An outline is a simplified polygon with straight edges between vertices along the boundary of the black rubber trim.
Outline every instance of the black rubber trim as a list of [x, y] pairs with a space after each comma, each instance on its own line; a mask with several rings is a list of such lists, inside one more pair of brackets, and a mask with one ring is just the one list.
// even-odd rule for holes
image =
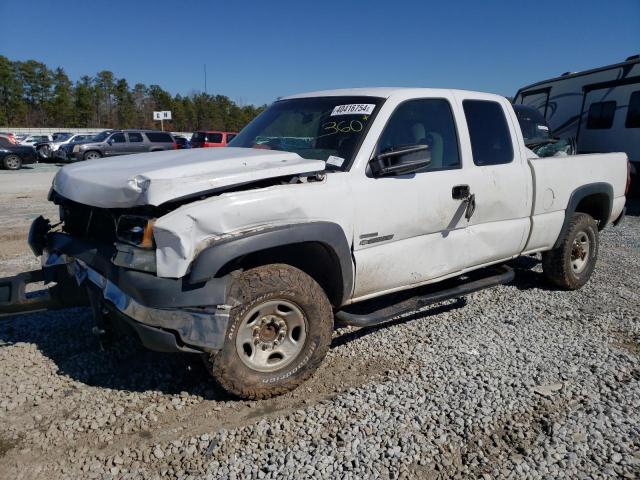
[[315, 242], [323, 244], [337, 257], [341, 271], [337, 272], [342, 278], [342, 298], [343, 302], [351, 296], [354, 276], [350, 245], [343, 230], [339, 225], [329, 222], [311, 222], [309, 223], [293, 224], [252, 232], [239, 237], [220, 241], [203, 250], [193, 262], [190, 275], [190, 281], [196, 283], [205, 281], [215, 276], [229, 262], [245, 255], [276, 247], [308, 242]]
[[606, 207], [606, 218], [599, 227], [600, 231], [605, 226], [611, 214], [613, 203], [613, 188], [610, 184], [603, 182], [584, 185], [578, 188], [571, 194], [565, 214], [565, 217], [562, 228], [553, 248], [558, 248], [567, 232], [572, 217], [575, 212], [578, 205], [582, 200], [588, 196], [595, 194], [606, 194], [608, 200], [608, 204]]
[[193, 307], [223, 305], [226, 301], [227, 288], [230, 282], [230, 276], [209, 279], [196, 283], [189, 283], [185, 277], [177, 279], [158, 277], [152, 274], [128, 269], [114, 265], [111, 261], [116, 252], [115, 247], [108, 245], [97, 245], [75, 238], [63, 233], [51, 233], [48, 237], [48, 248], [52, 251], [57, 251], [81, 260], [115, 284], [124, 292], [143, 305], [156, 308], [170, 308]]

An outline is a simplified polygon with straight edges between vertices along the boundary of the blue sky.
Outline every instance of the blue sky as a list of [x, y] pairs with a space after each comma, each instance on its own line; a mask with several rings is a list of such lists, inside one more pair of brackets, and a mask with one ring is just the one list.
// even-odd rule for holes
[[244, 1], [240, 2], [139, 0], [99, 2], [87, 1], [1, 0], [0, 53], [14, 60], [36, 59], [53, 67], [62, 66], [73, 80], [107, 69], [133, 83], [158, 84], [174, 94], [204, 90], [203, 65], [207, 63], [208, 93], [221, 93], [244, 103], [265, 104], [282, 95], [319, 89], [361, 86], [419, 86], [465, 88], [511, 95], [522, 85], [563, 73], [614, 63], [640, 51], [640, 0], [542, 0], [522, 2], [517, 0], [379, 1], [324, 0], [315, 2], [291, 1]]

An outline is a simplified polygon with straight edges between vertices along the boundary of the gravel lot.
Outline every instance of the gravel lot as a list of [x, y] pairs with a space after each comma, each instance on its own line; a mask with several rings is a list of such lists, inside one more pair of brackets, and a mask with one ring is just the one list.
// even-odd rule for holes
[[[300, 478], [305, 477], [340, 478], [640, 478], [640, 203], [636, 202], [624, 225], [604, 231], [598, 265], [592, 281], [578, 292], [557, 292], [541, 281], [539, 260], [530, 257], [516, 261], [517, 275], [515, 283], [473, 294], [464, 301], [449, 302], [397, 320], [382, 328], [337, 330], [328, 359], [312, 379], [296, 391], [274, 400], [246, 402], [229, 398], [212, 384], [197, 357], [147, 352], [132, 341], [101, 346], [91, 334], [91, 317], [84, 308], [0, 319], [0, 478]], [[41, 212], [55, 212], [45, 201], [48, 184], [28, 190], [7, 186], [30, 184], [30, 175], [52, 175], [55, 169], [0, 174], [0, 222], [5, 228], [1, 238], [0, 275], [10, 275], [35, 264], [23, 239], [30, 219]]]

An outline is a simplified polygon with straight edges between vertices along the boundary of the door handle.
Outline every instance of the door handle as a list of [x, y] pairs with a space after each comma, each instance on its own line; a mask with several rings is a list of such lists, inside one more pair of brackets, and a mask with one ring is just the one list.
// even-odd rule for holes
[[465, 217], [468, 222], [473, 215], [476, 209], [475, 194], [471, 193], [469, 185], [457, 185], [452, 188], [452, 198], [456, 200], [462, 200], [465, 204], [466, 202]]
[[470, 194], [470, 189], [469, 185], [457, 185], [452, 187], [452, 198], [456, 200], [465, 200], [469, 198]]

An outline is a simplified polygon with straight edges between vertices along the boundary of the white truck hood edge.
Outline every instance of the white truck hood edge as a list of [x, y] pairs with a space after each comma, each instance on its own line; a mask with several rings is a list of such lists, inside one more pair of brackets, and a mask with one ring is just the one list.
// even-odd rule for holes
[[230, 186], [276, 177], [321, 171], [325, 169], [325, 161], [305, 159], [294, 153], [259, 149], [225, 147], [164, 151], [85, 161], [63, 167], [53, 179], [53, 189], [64, 197], [79, 203], [104, 208], [126, 208], [145, 205], [157, 206], [169, 201]]

